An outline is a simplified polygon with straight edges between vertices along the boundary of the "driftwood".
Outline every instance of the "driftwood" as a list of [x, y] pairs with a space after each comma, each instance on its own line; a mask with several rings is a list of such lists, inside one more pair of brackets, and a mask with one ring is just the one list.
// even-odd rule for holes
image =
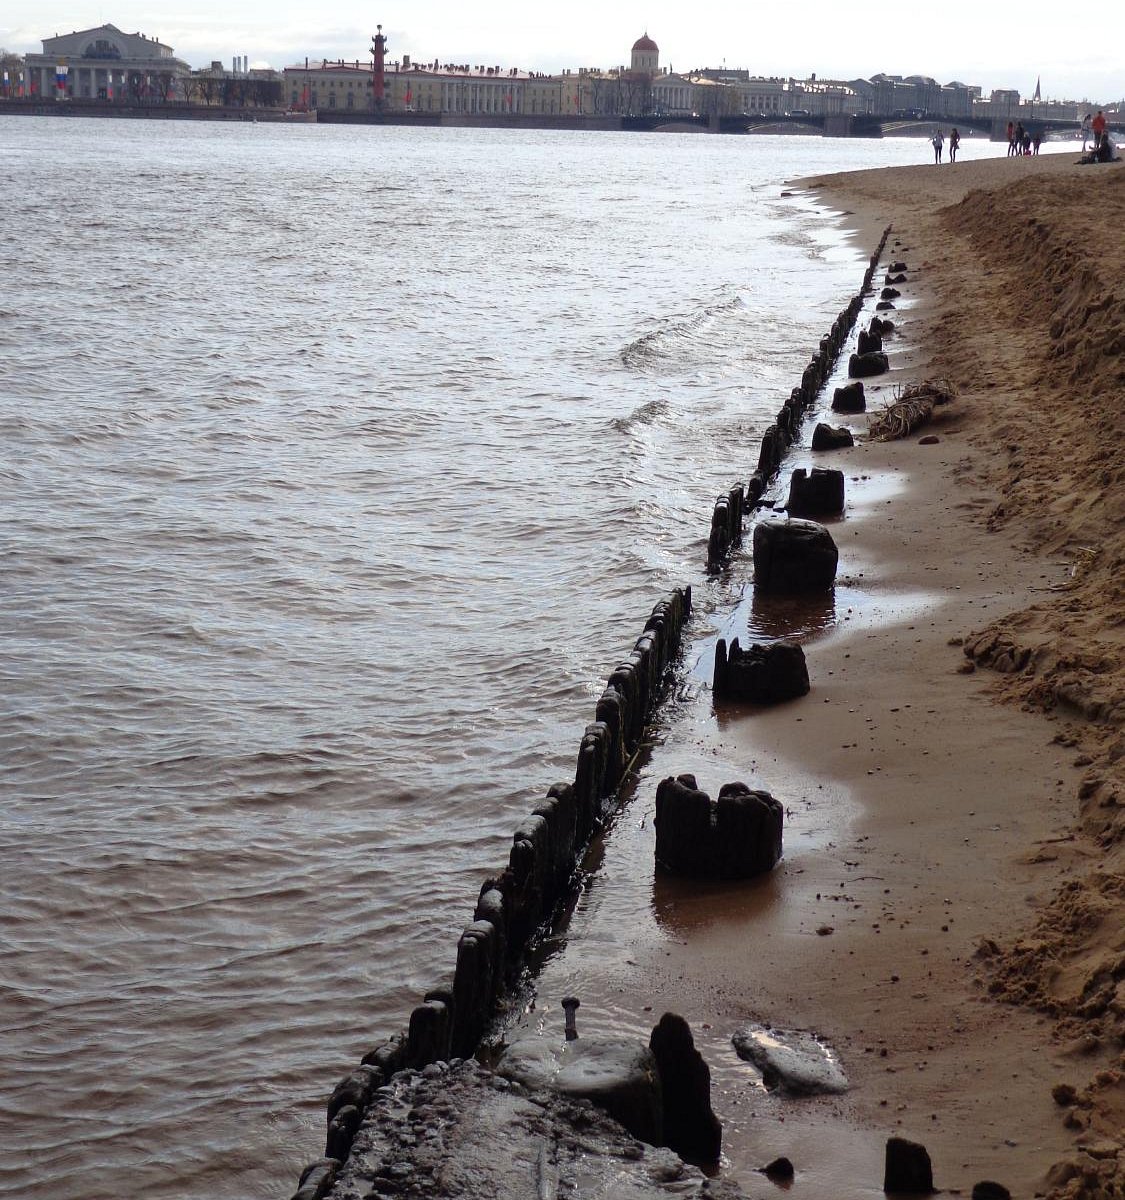
[[951, 384], [943, 380], [929, 380], [904, 387], [900, 385], [895, 388], [894, 399], [879, 412], [869, 417], [868, 438], [874, 441], [886, 441], [906, 437], [926, 423], [931, 418], [934, 407], [951, 402], [954, 397], [954, 390]]

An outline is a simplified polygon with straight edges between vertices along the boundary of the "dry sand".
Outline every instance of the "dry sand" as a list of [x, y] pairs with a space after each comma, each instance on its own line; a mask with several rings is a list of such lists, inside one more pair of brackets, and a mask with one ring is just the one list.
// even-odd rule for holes
[[848, 197], [857, 211], [892, 215], [899, 238], [912, 241], [917, 280], [931, 304], [921, 313], [928, 372], [951, 380], [963, 396], [954, 418], [970, 445], [991, 454], [983, 481], [1000, 494], [980, 515], [985, 527], [1036, 556], [1066, 563], [1065, 579], [1049, 595], [993, 621], [968, 623], [964, 651], [976, 663], [1002, 673], [989, 689], [998, 698], [1067, 720], [1057, 742], [1078, 750], [1073, 761], [1084, 769], [1074, 815], [1089, 843], [1090, 873], [1072, 882], [1040, 922], [1037, 963], [1025, 954], [1005, 957], [1002, 994], [1041, 1004], [1059, 1018], [1078, 1017], [1077, 1033], [1106, 1038], [1120, 1050], [1125, 1027], [1111, 978], [1125, 969], [1125, 891], [1121, 874], [1125, 825], [1122, 759], [1125, 747], [1125, 457], [1125, 164], [1080, 167], [1070, 155], [1030, 160], [995, 160], [933, 171], [868, 172], [817, 181], [820, 195]]
[[[825, 667], [836, 670], [815, 726], [830, 776], [851, 783], [864, 803], [850, 875], [883, 877], [852, 889], [864, 903], [841, 920], [817, 969], [847, 1042], [872, 1025], [894, 1043], [900, 1076], [881, 1081], [889, 1106], [911, 1114], [910, 1128], [948, 1168], [968, 1158], [1021, 1193], [1107, 1197], [1125, 1190], [1125, 736], [1125, 235], [1125, 165], [1079, 166], [1069, 155], [859, 173], [808, 182], [825, 201], [847, 207], [870, 245], [875, 229], [891, 222], [909, 275], [901, 337], [917, 349], [891, 359], [905, 377], [947, 378], [960, 396], [935, 427], [939, 445], [868, 445], [855, 455], [868, 475], [894, 469], [911, 476], [907, 492], [857, 533], [864, 555], [892, 587], [936, 589], [943, 603], [928, 628], [900, 626], [863, 647], [836, 639]], [[964, 663], [953, 662], [945, 642], [963, 641]], [[877, 1081], [868, 1071], [866, 1105], [870, 1110]], [[840, 1009], [851, 1002], [851, 1029]]]
[[[980, 1179], [998, 1180], [1018, 1196], [1120, 1198], [1125, 1190], [1125, 874], [1125, 655], [1123, 651], [1125, 316], [1125, 164], [1079, 167], [1070, 155], [869, 171], [803, 182], [825, 202], [846, 212], [865, 251], [893, 224], [888, 254], [909, 266], [888, 349], [893, 370], [867, 389], [876, 402], [904, 382], [947, 378], [958, 398], [915, 436], [815, 457], [799, 449], [791, 465], [841, 465], [849, 479], [848, 514], [834, 528], [843, 572], [825, 630], [805, 641], [814, 690], [806, 699], [765, 712], [714, 714], [705, 699], [684, 706], [639, 784], [642, 813], [660, 776], [690, 771], [711, 794], [734, 778], [769, 788], [789, 806], [785, 860], [758, 885], [698, 885], [651, 878], [652, 830], [635, 803], [604, 844], [605, 861], [576, 917], [570, 944], [539, 978], [540, 1014], [568, 989], [591, 998], [588, 1021], [629, 1029], [672, 1009], [687, 1017], [712, 1068], [714, 1104], [725, 1124], [724, 1171], [753, 1190], [753, 1167], [783, 1153], [797, 1165], [793, 1197], [869, 1197], [880, 1192], [884, 1138], [898, 1133], [928, 1146], [938, 1187], [967, 1194]], [[746, 1018], [818, 1032], [837, 1048], [854, 1085], [846, 1096], [786, 1102], [751, 1088], [730, 1054], [730, 1032]], [[777, 616], [747, 601], [726, 634], [767, 626]]]

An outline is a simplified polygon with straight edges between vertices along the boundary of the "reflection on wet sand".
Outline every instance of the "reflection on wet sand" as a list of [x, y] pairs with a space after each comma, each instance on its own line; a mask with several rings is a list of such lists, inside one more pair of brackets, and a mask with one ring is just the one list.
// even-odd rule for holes
[[836, 588], [821, 593], [785, 594], [753, 592], [749, 612], [748, 630], [752, 639], [789, 639], [811, 637], [831, 627], [836, 621]]
[[676, 938], [683, 937], [696, 930], [721, 925], [742, 925], [761, 916], [782, 899], [783, 882], [780, 873], [773, 872], [748, 880], [719, 882], [675, 877], [657, 868], [652, 879], [652, 912], [657, 925], [667, 934]]

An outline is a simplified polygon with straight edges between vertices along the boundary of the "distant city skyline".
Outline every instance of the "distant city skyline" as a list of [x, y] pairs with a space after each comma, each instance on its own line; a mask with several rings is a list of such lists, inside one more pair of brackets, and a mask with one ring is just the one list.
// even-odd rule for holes
[[803, 4], [692, 11], [685, 22], [683, 7], [668, 0], [623, 0], [611, 7], [588, 0], [575, 0], [546, 12], [507, 0], [472, 6], [461, 0], [345, 0], [314, 10], [290, 0], [243, 0], [236, 8], [216, 0], [149, 0], [111, 0], [32, 3], [10, 0], [0, 17], [0, 46], [16, 53], [39, 52], [42, 39], [109, 22], [128, 32], [140, 31], [173, 47], [177, 56], [196, 67], [246, 54], [252, 64], [281, 68], [309, 57], [365, 61], [377, 22], [389, 39], [389, 59], [457, 61], [553, 72], [582, 66], [610, 68], [627, 62], [632, 42], [645, 31], [660, 45], [660, 66], [677, 69], [739, 67], [763, 76], [866, 78], [878, 72], [927, 75], [944, 84], [956, 80], [981, 86], [986, 95], [995, 88], [1011, 88], [1029, 97], [1040, 78], [1043, 97], [1111, 101], [1125, 97], [1125, 76], [1118, 49], [1125, 39], [1125, 5], [1076, 19], [1072, 12], [1035, 3], [1009, 8], [949, 0], [936, 20], [929, 9], [916, 16], [862, 6], [844, 7], [832, 0], [807, 0]]

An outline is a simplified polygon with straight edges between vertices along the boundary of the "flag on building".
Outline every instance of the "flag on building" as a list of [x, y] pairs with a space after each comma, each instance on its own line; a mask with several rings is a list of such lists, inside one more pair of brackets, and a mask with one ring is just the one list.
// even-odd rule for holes
[[408, 85], [404, 98], [404, 103], [406, 106], [410, 106], [412, 102], [413, 96], [412, 91]]
[[10, 83], [9, 72], [7, 68], [3, 69], [2, 88], [3, 96], [7, 99], [10, 95]]
[[63, 63], [59, 63], [56, 67], [56, 87], [59, 93], [62, 93], [66, 88], [68, 69], [67, 65]]

